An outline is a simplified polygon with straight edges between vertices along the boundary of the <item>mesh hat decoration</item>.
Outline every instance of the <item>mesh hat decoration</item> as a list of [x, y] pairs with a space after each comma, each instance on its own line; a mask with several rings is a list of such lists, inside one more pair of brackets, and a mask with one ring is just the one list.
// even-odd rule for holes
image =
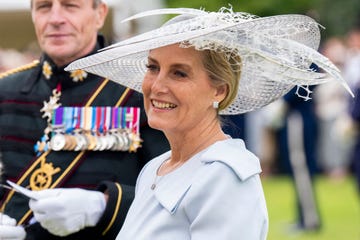
[[[159, 9], [142, 12], [123, 21], [159, 14], [179, 14], [162, 26], [154, 30], [138, 35], [105, 48], [93, 55], [77, 60], [69, 65], [65, 70], [72, 70], [81, 69], [91, 73], [99, 75], [141, 92], [141, 85], [145, 74], [148, 54], [150, 50], [177, 43], [182, 47], [193, 47], [198, 50], [210, 50], [240, 55], [241, 61], [241, 70], [239, 86], [237, 96], [230, 106], [220, 111], [219, 114], [237, 114], [255, 110], [272, 102], [289, 92], [293, 87], [297, 86], [306, 89], [306, 95], [299, 95], [309, 100], [310, 89], [306, 86], [320, 84], [330, 81], [338, 81], [353, 96], [349, 87], [340, 74], [339, 69], [325, 57], [317, 51], [320, 41], [320, 25], [309, 16], [293, 14], [259, 17], [244, 12], [233, 12], [232, 9], [223, 8], [216, 12], [185, 8], [166, 9]], [[311, 68], [312, 63], [318, 67], [318, 72]]]

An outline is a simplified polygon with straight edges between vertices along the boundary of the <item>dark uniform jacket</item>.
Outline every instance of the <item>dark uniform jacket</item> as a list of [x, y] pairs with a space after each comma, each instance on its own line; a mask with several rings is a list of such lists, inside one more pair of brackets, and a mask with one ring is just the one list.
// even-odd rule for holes
[[355, 126], [355, 136], [353, 150], [351, 157], [352, 165], [355, 177], [357, 182], [357, 186], [360, 193], [360, 86], [357, 86], [354, 90], [355, 94], [355, 98], [350, 100], [350, 116], [351, 116]]
[[[61, 106], [83, 106], [87, 102], [92, 101], [91, 106], [114, 106], [123, 94], [126, 88], [111, 81], [107, 82], [100, 92], [96, 92], [106, 80], [101, 77], [89, 74], [85, 79], [76, 81], [62, 68], [57, 68], [47, 56], [43, 55], [39, 61], [2, 75], [0, 82], [0, 145], [1, 155], [4, 166], [3, 180], [8, 179], [14, 182], [20, 182], [24, 187], [29, 187], [29, 180], [34, 172], [47, 164], [48, 168], [41, 168], [44, 170], [43, 181], [58, 182], [57, 187], [77, 187], [106, 191], [110, 194], [105, 212], [96, 227], [88, 228], [70, 236], [62, 238], [51, 235], [37, 223], [31, 223], [32, 214], [28, 207], [28, 200], [15, 192], [9, 199], [9, 191], [0, 191], [1, 204], [7, 214], [26, 226], [27, 239], [45, 240], [58, 239], [115, 239], [124, 219], [129, 206], [133, 198], [134, 187], [138, 173], [146, 162], [169, 149], [168, 143], [162, 133], [153, 129], [148, 126], [143, 108], [142, 95], [131, 90], [127, 93], [120, 106], [141, 107], [140, 130], [141, 143], [142, 147], [135, 152], [123, 151], [86, 151], [82, 153], [73, 151], [53, 151], [43, 154], [39, 158], [34, 150], [34, 146], [44, 134], [47, 123], [40, 111], [51, 96], [54, 88], [61, 87], [61, 95], [60, 100]], [[51, 76], [47, 79], [43, 70], [45, 61], [51, 68]], [[103, 39], [99, 37], [96, 50], [103, 47]], [[76, 164], [68, 168], [75, 159]], [[60, 172], [53, 171], [61, 168]]]

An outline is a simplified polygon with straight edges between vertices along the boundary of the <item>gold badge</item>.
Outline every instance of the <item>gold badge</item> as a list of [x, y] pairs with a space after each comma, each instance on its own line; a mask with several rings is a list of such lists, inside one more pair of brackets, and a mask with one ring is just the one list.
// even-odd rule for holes
[[83, 81], [87, 76], [87, 72], [84, 71], [80, 69], [78, 70], [71, 71], [70, 77], [71, 77], [74, 82]]
[[46, 61], [44, 61], [42, 69], [42, 72], [46, 79], [50, 79], [52, 74], [52, 69], [50, 64]]
[[30, 180], [30, 188], [33, 190], [40, 190], [47, 189], [51, 186], [52, 182], [52, 176], [57, 173], [62, 169], [58, 168], [60, 167], [54, 168], [52, 163], [47, 163], [45, 162], [45, 158], [41, 160], [41, 164], [40, 168], [39, 168], [32, 173]]

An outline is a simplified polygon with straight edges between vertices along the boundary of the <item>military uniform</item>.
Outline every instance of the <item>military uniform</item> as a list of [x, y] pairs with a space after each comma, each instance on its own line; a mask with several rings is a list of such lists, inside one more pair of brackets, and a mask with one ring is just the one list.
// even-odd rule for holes
[[[115, 239], [125, 217], [128, 208], [133, 198], [133, 190], [138, 173], [146, 162], [169, 149], [169, 145], [162, 133], [151, 128], [147, 125], [146, 118], [143, 108], [142, 95], [106, 79], [93, 75], [84, 73], [76, 74], [67, 72], [55, 65], [48, 56], [43, 55], [40, 60], [28, 65], [1, 75], [0, 84], [0, 145], [4, 171], [3, 179], [8, 179], [27, 187], [34, 187], [34, 181], [44, 184], [45, 188], [62, 187], [79, 187], [89, 189], [96, 189], [109, 192], [109, 200], [104, 214], [96, 227], [86, 229], [64, 238], [67, 239]], [[140, 121], [140, 129], [141, 147], [132, 151], [92, 150], [75, 151], [71, 150], [57, 150], [49, 149], [49, 140], [43, 139], [47, 135], [51, 141], [51, 133], [44, 131], [49, 125], [46, 106], [51, 104], [63, 107], [102, 106], [137, 107], [141, 108]], [[32, 214], [28, 207], [28, 200], [17, 193], [2, 190], [1, 197], [4, 212], [26, 226], [27, 239], [64, 239], [50, 234], [37, 223], [31, 224]], [[54, 94], [54, 88], [59, 91], [58, 101], [50, 102]], [[99, 37], [96, 50], [103, 47], [103, 39]]]
[[350, 106], [350, 115], [352, 118], [355, 128], [355, 135], [353, 148], [351, 158], [355, 179], [356, 179], [359, 193], [360, 193], [360, 131], [360, 86], [358, 86], [354, 89], [355, 93], [355, 98], [351, 99]]

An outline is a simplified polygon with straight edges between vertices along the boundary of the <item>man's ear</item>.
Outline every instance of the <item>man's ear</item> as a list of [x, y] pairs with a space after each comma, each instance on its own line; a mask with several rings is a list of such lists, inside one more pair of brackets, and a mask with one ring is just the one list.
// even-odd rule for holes
[[105, 3], [101, 3], [97, 6], [96, 10], [97, 14], [96, 13], [97, 20], [96, 24], [99, 31], [103, 26], [108, 13], [108, 7]]

